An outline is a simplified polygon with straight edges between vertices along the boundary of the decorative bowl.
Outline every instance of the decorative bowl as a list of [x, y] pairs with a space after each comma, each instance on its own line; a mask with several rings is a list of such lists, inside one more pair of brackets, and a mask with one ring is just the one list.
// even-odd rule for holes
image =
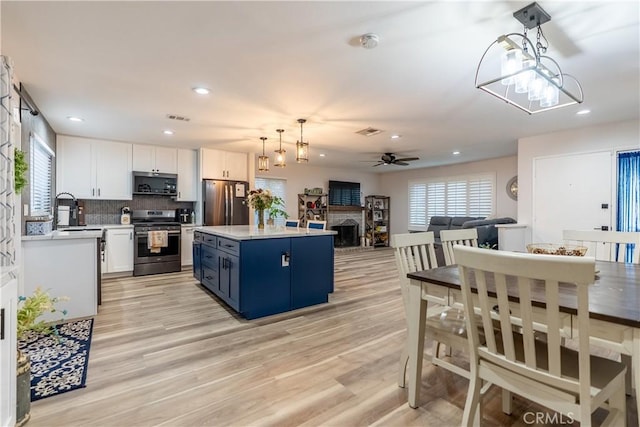
[[583, 256], [587, 253], [588, 248], [584, 246], [574, 245], [561, 244], [541, 243], [533, 243], [527, 245], [527, 250], [529, 253], [536, 254], [561, 255], [568, 256]]

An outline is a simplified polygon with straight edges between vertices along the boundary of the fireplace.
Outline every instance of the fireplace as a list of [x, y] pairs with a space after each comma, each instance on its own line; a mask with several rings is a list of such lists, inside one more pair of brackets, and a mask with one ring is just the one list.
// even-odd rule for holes
[[356, 220], [348, 219], [339, 224], [331, 226], [331, 230], [337, 231], [337, 234], [334, 238], [334, 247], [348, 247], [359, 246], [359, 226]]

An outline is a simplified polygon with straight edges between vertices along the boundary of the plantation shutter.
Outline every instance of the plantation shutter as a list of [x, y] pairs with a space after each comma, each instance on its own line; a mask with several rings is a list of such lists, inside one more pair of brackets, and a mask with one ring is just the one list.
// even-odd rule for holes
[[427, 187], [426, 183], [409, 183], [409, 229], [426, 231], [427, 227], [426, 215], [427, 203]]
[[29, 167], [30, 171], [30, 203], [31, 215], [35, 216], [44, 215], [48, 215], [52, 213], [52, 176], [53, 152], [36, 134], [31, 134], [30, 161]]
[[490, 215], [494, 212], [495, 200], [495, 175], [491, 174], [445, 178], [427, 181], [414, 181], [409, 184], [409, 229], [417, 231], [427, 230], [432, 216], [464, 216], [485, 217]]
[[469, 180], [468, 203], [468, 212], [469, 216], [488, 216], [492, 214], [493, 210], [493, 195], [494, 191], [493, 186], [493, 180], [486, 177], [480, 177]]

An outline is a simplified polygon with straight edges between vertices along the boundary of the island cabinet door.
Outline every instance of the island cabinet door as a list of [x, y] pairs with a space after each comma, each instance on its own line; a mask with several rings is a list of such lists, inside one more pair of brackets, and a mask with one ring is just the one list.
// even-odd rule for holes
[[274, 239], [261, 239], [242, 241], [241, 246], [241, 286], [240, 290], [241, 312], [248, 319], [260, 317], [290, 310], [290, 270], [289, 263], [291, 251], [290, 243], [292, 239], [286, 238], [278, 238]]
[[216, 292], [224, 301], [237, 311], [240, 311], [240, 296], [239, 292], [240, 272], [240, 268], [239, 257], [222, 251], [218, 251], [218, 267], [219, 277], [218, 292]]
[[310, 236], [302, 238], [291, 238], [291, 308], [295, 309], [328, 301], [328, 293], [333, 292], [334, 269], [333, 254], [333, 236]]

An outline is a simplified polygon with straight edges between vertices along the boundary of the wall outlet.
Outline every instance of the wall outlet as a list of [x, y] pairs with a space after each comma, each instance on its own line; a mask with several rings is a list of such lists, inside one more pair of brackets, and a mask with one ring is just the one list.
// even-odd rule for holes
[[23, 207], [23, 215], [25, 216], [29, 216], [29, 204], [24, 204]]

